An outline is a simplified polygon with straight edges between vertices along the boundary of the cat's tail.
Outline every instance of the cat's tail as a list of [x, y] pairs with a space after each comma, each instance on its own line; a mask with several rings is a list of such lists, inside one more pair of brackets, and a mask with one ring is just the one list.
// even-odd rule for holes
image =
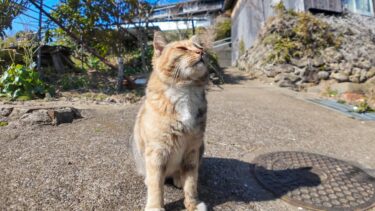
[[145, 176], [145, 168], [144, 159], [140, 150], [137, 145], [137, 141], [135, 139], [134, 132], [129, 138], [128, 140], [127, 147], [131, 150], [133, 159], [136, 165], [136, 168], [139, 175]]

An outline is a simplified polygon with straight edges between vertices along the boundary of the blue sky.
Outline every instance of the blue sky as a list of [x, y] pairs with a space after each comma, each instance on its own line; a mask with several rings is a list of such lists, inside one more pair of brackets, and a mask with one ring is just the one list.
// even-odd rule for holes
[[[26, 30], [38, 31], [38, 15], [37, 10], [33, 5], [29, 5], [30, 10], [25, 11], [25, 14], [22, 14], [14, 20], [12, 25], [12, 29], [6, 31], [7, 35], [9, 36], [13, 35], [19, 31]], [[159, 4], [163, 4], [179, 2], [184, 1], [185, 0], [148, 0], [146, 1], [153, 2], [158, 1]], [[44, 4], [52, 8], [59, 3], [59, 0], [44, 0]], [[48, 19], [45, 17], [43, 17], [43, 21], [45, 21]], [[50, 9], [45, 8], [49, 13]]]

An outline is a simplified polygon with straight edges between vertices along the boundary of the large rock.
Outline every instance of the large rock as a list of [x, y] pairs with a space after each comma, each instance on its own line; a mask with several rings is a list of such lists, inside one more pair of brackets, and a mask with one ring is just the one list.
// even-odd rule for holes
[[344, 57], [343, 54], [334, 47], [328, 47], [330, 48], [326, 48], [323, 52], [323, 56], [326, 63], [339, 63], [342, 59], [343, 61]]
[[300, 68], [304, 68], [305, 67], [310, 63], [309, 59], [308, 59], [304, 57], [305, 58], [297, 59], [291, 59], [291, 63], [296, 66]]
[[375, 67], [372, 67], [366, 74], [366, 78], [369, 78], [367, 79], [374, 77], [375, 75]]
[[12, 113], [13, 109], [14, 108], [0, 108], [0, 117], [6, 117], [10, 115]]
[[333, 72], [337, 72], [341, 70], [340, 67], [341, 66], [337, 63], [329, 63], [328, 68]]
[[356, 74], [357, 75], [353, 75], [349, 76], [349, 81], [353, 82], [354, 83], [359, 83], [360, 81], [360, 75]]
[[367, 71], [363, 69], [362, 69], [360, 73], [360, 76], [359, 81], [362, 83], [366, 81], [367, 77]]
[[313, 83], [318, 84], [320, 80], [318, 74], [319, 70], [311, 66], [305, 67], [301, 74], [302, 80], [302, 82]]
[[329, 78], [330, 74], [329, 72], [325, 71], [319, 71], [317, 76], [319, 76], [317, 77], [321, 80], [327, 80]]
[[324, 60], [322, 56], [317, 56], [313, 58], [312, 63], [313, 66], [318, 67], [323, 66], [325, 64]]
[[339, 73], [333, 73], [331, 74], [331, 78], [332, 78], [338, 81], [339, 82], [347, 82], [349, 80], [349, 76], [342, 72], [337, 72]]
[[352, 70], [353, 66], [351, 63], [343, 62], [344, 63], [340, 63], [339, 68], [339, 70], [344, 72], [345, 74], [350, 75], [352, 74]]
[[74, 119], [80, 118], [82, 117], [79, 111], [80, 110], [78, 110], [74, 108], [68, 107], [66, 108], [61, 108], [54, 110], [48, 110], [48, 114], [51, 119], [52, 119], [51, 124], [56, 125], [58, 125], [64, 123], [72, 123]]
[[9, 119], [13, 120], [17, 120], [19, 119], [25, 114], [31, 111], [29, 110], [31, 109], [25, 108], [14, 108], [10, 115], [9, 114]]
[[21, 122], [30, 125], [47, 125], [52, 123], [52, 120], [48, 113], [48, 110], [41, 109], [43, 110], [36, 110], [32, 112], [24, 114], [20, 119]]
[[31, 108], [29, 109], [15, 108], [9, 117], [13, 121], [18, 121], [18, 120], [22, 123], [29, 125], [58, 125], [64, 123], [71, 123], [75, 119], [82, 117], [79, 110], [71, 107], [64, 107], [62, 108]]
[[368, 60], [361, 60], [363, 61], [359, 61], [354, 65], [357, 67], [362, 68], [360, 69], [365, 69], [367, 70], [371, 68], [371, 66], [372, 66], [370, 61]]

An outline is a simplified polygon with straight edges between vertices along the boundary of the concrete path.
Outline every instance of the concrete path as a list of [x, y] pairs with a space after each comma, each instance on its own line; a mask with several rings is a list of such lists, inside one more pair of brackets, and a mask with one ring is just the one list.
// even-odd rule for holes
[[[287, 204], [261, 188], [250, 173], [253, 167], [252, 161], [256, 156], [268, 152], [284, 150], [297, 150], [318, 153], [349, 161], [368, 169], [375, 169], [375, 122], [363, 122], [346, 117], [341, 114], [307, 102], [308, 95], [266, 85], [256, 81], [249, 80], [242, 74], [231, 72], [228, 77], [230, 82], [221, 88], [213, 87], [208, 94], [209, 107], [208, 122], [206, 137], [206, 151], [200, 177], [200, 198], [207, 203], [212, 210], [297, 210], [298, 208]], [[127, 106], [111, 106], [75, 105], [85, 109], [82, 115], [86, 117], [71, 124], [64, 124], [57, 127], [48, 126], [24, 128], [0, 127], [0, 210], [142, 210], [145, 202], [145, 188], [142, 178], [135, 174], [132, 161], [126, 144], [131, 131], [139, 104]], [[166, 184], [165, 199], [167, 210], [182, 210], [182, 191]]]

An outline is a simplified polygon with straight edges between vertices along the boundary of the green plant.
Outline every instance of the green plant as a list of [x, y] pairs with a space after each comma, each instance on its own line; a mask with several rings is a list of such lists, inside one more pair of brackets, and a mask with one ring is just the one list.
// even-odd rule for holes
[[23, 65], [15, 65], [13, 64], [5, 71], [0, 79], [0, 96], [6, 96], [12, 99], [24, 98], [25, 99], [41, 98], [45, 96], [46, 93], [50, 93], [52, 95], [54, 91], [52, 87], [48, 87], [39, 77], [39, 74], [30, 68]]
[[8, 125], [8, 122], [2, 121], [0, 121], [0, 127], [3, 127]]
[[231, 36], [231, 20], [229, 19], [225, 19], [225, 20], [218, 22], [215, 26], [216, 40], [220, 40]]
[[327, 87], [324, 94], [329, 97], [336, 97], [338, 95], [338, 91], [331, 88], [332, 87]]
[[375, 112], [375, 110], [369, 106], [370, 105], [366, 102], [368, 101], [365, 101], [360, 103], [359, 102], [358, 106], [355, 107], [354, 112], [361, 113], [371, 112]]
[[284, 4], [280, 3], [274, 7], [277, 16], [272, 19], [272, 24], [268, 24], [270, 33], [265, 36], [262, 41], [264, 44], [272, 47], [272, 49], [268, 55], [266, 63], [290, 63], [293, 58], [298, 59], [304, 57], [310, 58], [320, 54], [321, 50], [330, 47], [340, 48], [342, 41], [342, 35], [334, 35], [329, 25], [310, 13], [306, 12], [295, 12], [286, 10]]
[[69, 90], [76, 89], [87, 88], [89, 84], [89, 80], [87, 76], [85, 75], [77, 76], [67, 74], [69, 75], [65, 75], [58, 81], [58, 85], [64, 90]]
[[242, 56], [245, 52], [246, 48], [245, 50], [245, 44], [242, 38], [239, 42], [239, 55]]

